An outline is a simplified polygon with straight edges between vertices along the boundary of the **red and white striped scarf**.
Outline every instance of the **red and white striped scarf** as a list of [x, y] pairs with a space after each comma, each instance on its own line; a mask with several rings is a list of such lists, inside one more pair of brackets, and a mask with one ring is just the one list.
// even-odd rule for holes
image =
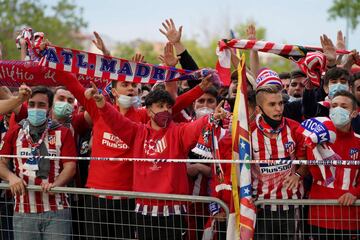
[[[334, 125], [330, 119], [326, 117], [319, 117], [315, 118], [308, 119], [302, 122], [297, 131], [305, 136], [305, 144], [311, 149], [316, 161], [317, 160], [340, 160], [341, 158], [338, 154], [337, 155], [327, 143], [334, 143], [336, 139], [336, 129]], [[330, 184], [334, 181], [335, 177], [335, 166], [330, 166], [323, 164], [325, 165], [318, 165], [322, 175], [324, 182], [326, 186]]]
[[[325, 59], [319, 54], [323, 51], [321, 47], [308, 46], [304, 46], [285, 44], [280, 44], [266, 41], [262, 41], [242, 39], [233, 39], [229, 40], [223, 39], [218, 42], [218, 46], [216, 50], [216, 54], [218, 55], [218, 59], [216, 67], [223, 82], [227, 87], [230, 83], [230, 78], [231, 74], [230, 70], [231, 64], [231, 48], [240, 49], [254, 50], [264, 52], [276, 54], [295, 61], [296, 62], [300, 60], [299, 64], [304, 67], [303, 72], [304, 70], [306, 74], [310, 74], [310, 79], [316, 86], [318, 82], [318, 76], [317, 71], [322, 70], [326, 63]], [[339, 54], [350, 54], [350, 51], [342, 50], [335, 50]], [[317, 52], [313, 53], [310, 52]]]
[[[208, 123], [202, 130], [202, 134], [200, 135], [197, 143], [195, 147], [191, 151], [202, 158], [207, 159], [220, 159], [220, 156], [218, 142], [220, 139], [221, 132], [221, 128], [219, 125], [219, 121], [216, 121], [213, 114], [210, 114]], [[222, 182], [224, 178], [224, 173], [220, 163], [214, 163], [214, 169], [220, 182]]]

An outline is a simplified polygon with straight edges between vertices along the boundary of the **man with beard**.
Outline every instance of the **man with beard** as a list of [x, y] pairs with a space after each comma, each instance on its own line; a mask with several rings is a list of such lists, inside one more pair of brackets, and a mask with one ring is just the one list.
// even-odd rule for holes
[[[72, 157], [76, 155], [76, 151], [74, 139], [69, 129], [50, 119], [49, 113], [53, 103], [53, 94], [51, 90], [45, 87], [39, 86], [33, 88], [30, 99], [28, 101], [28, 117], [18, 124], [11, 126], [1, 144], [1, 155], [13, 155], [32, 156], [27, 158], [21, 158], [17, 157], [12, 159], [14, 166], [15, 174], [8, 169], [9, 158], [1, 158], [0, 165], [0, 177], [5, 180], [9, 181], [10, 189], [15, 198], [15, 212], [13, 220], [14, 226], [14, 235], [15, 239], [70, 239], [71, 229], [71, 217], [68, 200], [66, 194], [62, 193], [50, 194], [49, 191], [54, 187], [60, 187], [65, 186], [72, 178], [76, 171], [76, 164], [75, 160], [65, 160], [60, 158], [66, 156]], [[26, 185], [37, 185], [42, 187], [43, 192], [26, 191]], [[48, 158], [39, 158], [42, 156], [58, 156], [59, 158], [50, 161]]]

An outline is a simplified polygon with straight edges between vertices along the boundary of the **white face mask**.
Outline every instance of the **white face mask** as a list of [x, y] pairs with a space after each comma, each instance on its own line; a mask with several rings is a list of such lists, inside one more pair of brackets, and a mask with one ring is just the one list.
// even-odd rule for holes
[[118, 102], [122, 107], [129, 108], [132, 106], [136, 108], [137, 108], [141, 105], [141, 101], [139, 97], [138, 96], [134, 96], [132, 97], [120, 94], [120, 96], [118, 98]]
[[214, 109], [213, 109], [206, 107], [201, 107], [203, 108], [199, 108], [195, 110], [196, 119], [198, 119], [202, 117], [210, 114], [214, 112]]

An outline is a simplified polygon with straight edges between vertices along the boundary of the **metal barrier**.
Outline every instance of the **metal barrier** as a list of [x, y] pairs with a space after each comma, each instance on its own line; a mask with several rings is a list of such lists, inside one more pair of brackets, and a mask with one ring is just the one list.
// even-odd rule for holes
[[258, 209], [255, 234], [255, 239], [275, 239], [296, 239], [313, 240], [324, 239], [328, 240], [333, 239], [360, 239], [360, 200], [358, 200], [350, 207], [339, 206], [337, 200], [315, 199], [293, 200], [275, 200], [261, 200], [254, 202]]
[[[218, 227], [217, 234], [226, 235], [226, 222], [229, 214], [229, 210], [225, 203], [216, 198], [186, 195], [178, 195], [123, 191], [104, 190], [80, 188], [55, 187], [51, 190], [51, 194], [65, 193], [68, 197], [71, 206], [68, 210], [51, 211], [43, 213], [31, 213], [27, 214], [11, 213], [14, 205], [13, 197], [6, 193], [0, 201], [0, 205], [7, 211], [1, 211], [1, 239], [38, 239], [202, 239], [204, 228], [209, 218], [208, 204], [215, 201], [225, 213], [222, 224], [222, 228]], [[41, 186], [28, 186], [26, 191], [34, 193], [35, 198], [41, 196]], [[4, 183], [0, 183], [0, 189], [5, 190], [10, 186]]]
[[[226, 231], [226, 221], [229, 215], [229, 210], [225, 203], [215, 198], [184, 195], [159, 194], [153, 193], [76, 188], [56, 187], [51, 192], [52, 194], [61, 193], [66, 193], [69, 197], [71, 207], [60, 215], [52, 212], [37, 214], [13, 214], [13, 197], [8, 194], [2, 194], [0, 202], [1, 224], [1, 239], [14, 239], [14, 233], [17, 239], [77, 239], [201, 239], [206, 223], [209, 219], [207, 204], [211, 202], [217, 202], [225, 213], [223, 222], [215, 221], [217, 239], [225, 239]], [[360, 200], [350, 207], [339, 207], [337, 200], [277, 200], [261, 200], [254, 202], [258, 209], [255, 235], [255, 239], [356, 239], [360, 239]], [[41, 192], [41, 186], [28, 186], [27, 191], [32, 192]], [[8, 184], [0, 183], [0, 189], [4, 190], [8, 189]], [[163, 204], [168, 207], [159, 208]], [[62, 230], [67, 227], [68, 232]], [[34, 226], [41, 225], [40, 229]], [[154, 206], [158, 206], [157, 210]]]

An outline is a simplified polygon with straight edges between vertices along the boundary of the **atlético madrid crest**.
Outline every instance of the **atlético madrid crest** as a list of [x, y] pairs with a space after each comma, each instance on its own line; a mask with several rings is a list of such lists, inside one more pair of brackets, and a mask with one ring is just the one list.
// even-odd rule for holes
[[351, 148], [349, 152], [350, 158], [353, 160], [357, 160], [359, 156], [359, 150], [356, 148]]
[[56, 137], [54, 136], [48, 136], [48, 143], [51, 145], [55, 145], [56, 141]]

